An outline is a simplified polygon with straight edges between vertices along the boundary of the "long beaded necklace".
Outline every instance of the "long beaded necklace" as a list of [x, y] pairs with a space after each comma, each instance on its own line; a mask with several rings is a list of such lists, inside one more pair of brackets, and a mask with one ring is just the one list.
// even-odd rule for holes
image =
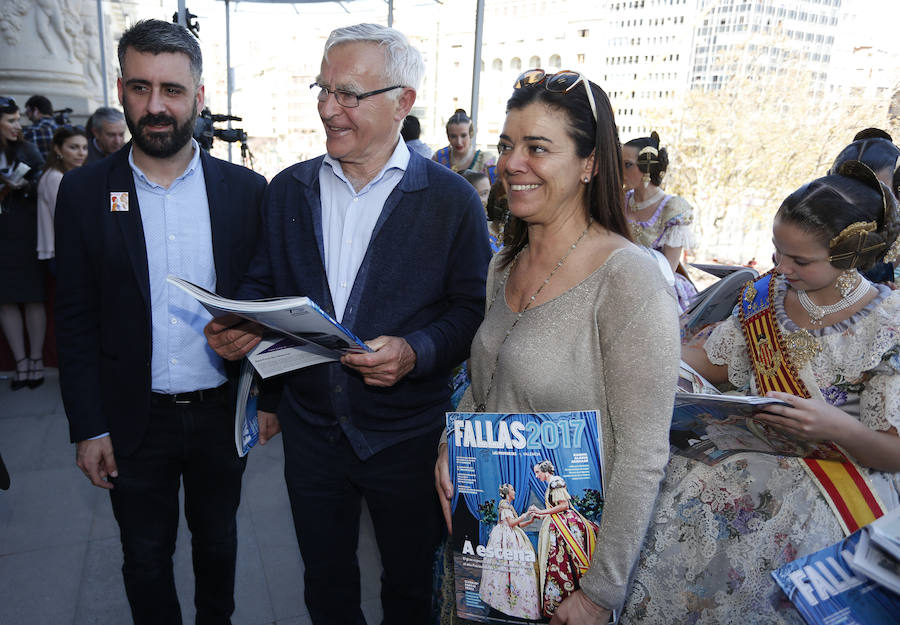
[[[529, 309], [543, 289], [562, 266], [569, 256], [573, 253], [577, 246], [587, 234], [593, 222], [593, 218], [591, 217], [586, 228], [575, 241], [530, 298], [524, 307], [517, 315], [513, 322], [506, 332], [497, 350], [497, 357], [491, 375], [488, 387], [484, 396], [484, 400], [477, 405], [476, 412], [484, 412], [488, 398], [493, 387], [494, 380], [500, 357], [500, 351], [514, 328], [528, 309]], [[518, 262], [519, 255], [529, 246], [525, 245], [515, 257], [500, 286], [497, 291], [494, 302], [505, 290], [505, 284]]]
[[811, 301], [805, 290], [797, 290], [798, 299], [801, 305], [808, 314], [813, 325], [822, 325], [822, 319], [826, 316], [850, 307], [862, 299], [868, 291], [870, 283], [864, 278], [860, 277], [858, 285], [847, 295], [834, 304], [824, 306], [820, 306]]

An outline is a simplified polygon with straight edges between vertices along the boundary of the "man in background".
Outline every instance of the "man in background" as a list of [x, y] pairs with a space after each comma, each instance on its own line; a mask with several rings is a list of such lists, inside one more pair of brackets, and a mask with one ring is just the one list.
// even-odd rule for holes
[[126, 121], [122, 112], [110, 107], [100, 107], [94, 112], [89, 121], [87, 128], [88, 134], [92, 136], [88, 146], [88, 155], [85, 163], [97, 161], [119, 150], [125, 144]]
[[46, 162], [53, 135], [58, 127], [53, 117], [53, 108], [50, 100], [43, 95], [33, 95], [25, 102], [25, 114], [33, 124], [23, 129], [24, 139], [37, 147]]
[[411, 114], [405, 117], [401, 132], [401, 136], [406, 143], [410, 150], [414, 151], [429, 159], [432, 157], [433, 151], [429, 146], [419, 139], [421, 131], [419, 119]]
[[208, 156], [192, 138], [194, 123], [204, 104], [201, 52], [196, 40], [183, 26], [157, 20], [140, 21], [124, 33], [117, 48], [121, 72], [117, 91], [134, 141], [93, 166], [70, 171], [61, 182], [56, 212], [56, 249], [58, 266], [57, 317], [60, 384], [72, 441], [76, 443], [76, 464], [96, 487], [108, 488], [124, 551], [123, 578], [136, 625], [181, 624], [182, 618], [174, 583], [172, 558], [179, 521], [179, 490], [184, 483], [184, 512], [191, 534], [197, 625], [227, 625], [234, 610], [234, 581], [237, 543], [236, 518], [245, 461], [237, 455], [233, 438], [234, 378], [206, 343], [202, 329], [211, 317], [198, 302], [165, 281], [172, 274], [230, 298], [247, 268], [256, 238], [265, 179], [246, 169]]

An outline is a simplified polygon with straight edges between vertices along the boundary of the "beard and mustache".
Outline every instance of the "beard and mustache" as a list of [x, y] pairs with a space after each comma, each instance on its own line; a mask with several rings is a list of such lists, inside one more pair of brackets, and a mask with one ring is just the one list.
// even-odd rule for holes
[[[177, 119], [171, 116], [163, 114], [147, 114], [135, 122], [129, 112], [128, 106], [123, 102], [126, 122], [134, 142], [140, 150], [149, 156], [157, 158], [167, 158], [172, 156], [184, 147], [192, 138], [195, 121], [197, 117], [197, 104], [194, 100], [191, 114], [184, 124], [179, 125]], [[159, 125], [171, 125], [171, 130], [164, 132], [143, 133], [146, 126], [156, 126]]]

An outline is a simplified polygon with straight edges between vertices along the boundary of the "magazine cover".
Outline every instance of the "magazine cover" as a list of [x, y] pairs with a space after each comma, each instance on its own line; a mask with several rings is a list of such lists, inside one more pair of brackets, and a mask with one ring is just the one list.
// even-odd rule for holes
[[457, 616], [482, 623], [546, 623], [569, 592], [563, 588], [578, 587], [578, 580], [590, 564], [603, 507], [602, 442], [595, 411], [525, 414], [483, 413], [447, 413], [450, 476], [455, 486], [451, 503], [453, 530], [452, 540]]
[[895, 594], [867, 578], [856, 575], [848, 564], [853, 558], [863, 529], [836, 544], [805, 557], [800, 558], [772, 572], [773, 577], [809, 625], [896, 625], [900, 611], [900, 595]]

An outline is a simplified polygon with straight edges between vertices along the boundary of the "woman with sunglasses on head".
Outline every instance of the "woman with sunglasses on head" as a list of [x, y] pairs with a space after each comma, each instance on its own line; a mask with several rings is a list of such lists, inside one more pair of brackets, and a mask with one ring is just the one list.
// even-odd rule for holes
[[804, 185], [784, 200], [773, 221], [776, 268], [745, 287], [733, 316], [715, 329], [701, 349], [686, 348], [683, 359], [713, 383], [729, 382], [739, 389], [784, 400], [790, 406], [773, 406], [753, 418], [796, 439], [837, 443], [845, 456], [830, 462], [752, 452], [733, 455], [712, 466], [675, 454], [670, 460], [654, 519], [622, 621], [647, 625], [689, 622], [720, 623], [751, 617], [762, 623], [803, 623], [802, 619], [769, 574], [784, 564], [838, 542], [843, 536], [900, 504], [900, 293], [869, 282], [858, 272], [900, 249], [897, 237], [900, 226], [895, 199], [867, 167], [853, 160], [842, 165], [836, 173]]
[[[36, 205], [37, 196], [36, 185], [44, 161], [36, 146], [23, 139], [18, 106], [12, 98], [0, 96], [0, 171], [4, 172], [0, 184], [0, 323], [15, 360], [15, 374], [11, 381], [11, 388], [16, 391], [27, 386], [35, 388], [43, 383], [43, 348], [46, 325], [44, 277], [36, 252], [37, 228]], [[29, 352], [26, 352], [26, 328]], [[25, 170], [24, 178], [16, 174]], [[20, 307], [24, 307], [24, 320]]]
[[669, 164], [666, 148], [660, 146], [659, 135], [654, 130], [649, 137], [631, 139], [622, 148], [626, 197], [627, 217], [635, 242], [663, 253], [670, 264], [675, 275], [675, 287], [680, 308], [683, 312], [698, 293], [689, 278], [681, 260], [683, 249], [693, 246], [692, 233], [693, 211], [687, 201], [678, 196], [667, 194], [660, 188]]
[[[593, 554], [587, 558], [584, 574], [564, 582], [562, 587], [546, 584], [539, 591], [544, 616], [553, 616], [553, 623], [606, 623], [612, 611], [620, 608], [648, 525], [669, 450], [668, 435], [679, 356], [679, 340], [674, 295], [657, 268], [656, 261], [631, 242], [623, 211], [622, 161], [613, 113], [606, 93], [578, 73], [565, 71], [547, 77], [542, 70], [530, 70], [517, 79], [499, 144], [498, 177], [505, 188], [510, 216], [503, 249], [492, 259], [487, 281], [488, 312], [472, 343], [470, 366], [472, 384], [460, 409], [494, 412], [544, 412], [597, 409], [603, 438], [605, 504]], [[448, 523], [451, 491], [446, 446], [442, 446], [436, 468], [436, 484]]]
[[471, 142], [475, 134], [473, 122], [463, 109], [457, 109], [446, 124], [446, 133], [450, 144], [436, 151], [432, 158], [436, 162], [459, 173], [468, 169], [488, 175], [492, 184], [496, 178], [496, 162], [495, 158], [480, 150]]

